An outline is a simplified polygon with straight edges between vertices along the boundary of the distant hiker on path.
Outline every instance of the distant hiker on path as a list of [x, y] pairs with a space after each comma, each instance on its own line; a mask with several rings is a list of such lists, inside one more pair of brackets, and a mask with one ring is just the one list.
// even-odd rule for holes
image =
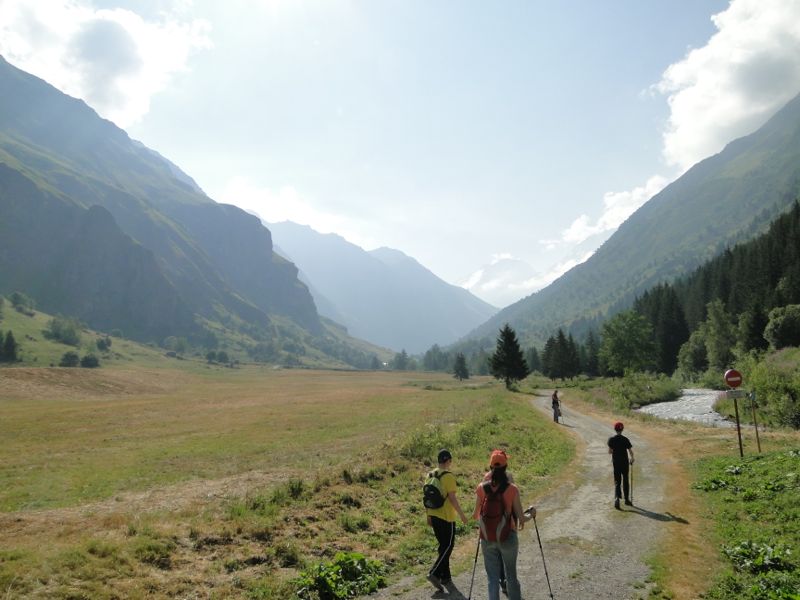
[[[454, 475], [449, 472], [452, 461], [451, 453], [443, 448], [438, 454], [438, 468], [432, 472], [434, 478], [438, 480], [442, 493], [443, 501], [439, 508], [430, 508], [426, 502], [427, 522], [432, 527], [438, 543], [438, 552], [436, 560], [429, 572], [428, 579], [438, 591], [444, 591], [443, 586], [451, 585], [450, 556], [454, 547], [456, 527], [455, 522], [456, 516], [460, 517], [461, 521], [466, 524], [468, 520], [458, 502], [456, 495], [457, 484]], [[427, 482], [424, 489], [428, 487]]]
[[516, 531], [524, 529], [524, 523], [534, 517], [536, 513], [532, 506], [528, 512], [523, 512], [518, 487], [509, 481], [507, 471], [507, 456], [503, 450], [494, 450], [490, 458], [491, 476], [489, 481], [483, 481], [476, 487], [476, 503], [473, 517], [479, 520], [480, 532], [480, 541], [488, 583], [488, 600], [499, 600], [501, 573], [504, 569], [507, 583], [507, 592], [510, 600], [521, 600], [521, 591], [516, 569], [519, 542]]
[[560, 401], [558, 395], [558, 389], [556, 388], [553, 393], [551, 397], [552, 406], [553, 414], [553, 419], [555, 422], [559, 422], [559, 417], [561, 413], [560, 408]]
[[615, 435], [610, 437], [608, 441], [608, 453], [612, 455], [612, 459], [615, 489], [615, 493], [614, 508], [620, 509], [620, 499], [624, 494], [624, 501], [626, 505], [633, 505], [629, 498], [629, 465], [633, 465], [634, 461], [634, 454], [630, 440], [621, 434], [624, 428], [623, 423], [618, 421], [614, 425]]

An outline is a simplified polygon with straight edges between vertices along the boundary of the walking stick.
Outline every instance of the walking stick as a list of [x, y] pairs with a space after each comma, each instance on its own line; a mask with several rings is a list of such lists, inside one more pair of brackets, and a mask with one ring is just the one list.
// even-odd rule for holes
[[[554, 600], [552, 589], [550, 583], [544, 555], [540, 536], [535, 516], [533, 516], [534, 527], [535, 527], [538, 543], [543, 562], [544, 570], [549, 591], [550, 598]], [[525, 512], [530, 512], [530, 507], [529, 510]]]
[[634, 469], [632, 463], [630, 466], [630, 500], [632, 505], [633, 503], [633, 492], [634, 488], [633, 483], [633, 471]]
[[469, 591], [468, 600], [471, 600], [471, 596], [473, 588], [475, 574], [478, 556], [479, 551], [480, 547], [480, 532], [478, 538], [475, 556], [472, 574]]

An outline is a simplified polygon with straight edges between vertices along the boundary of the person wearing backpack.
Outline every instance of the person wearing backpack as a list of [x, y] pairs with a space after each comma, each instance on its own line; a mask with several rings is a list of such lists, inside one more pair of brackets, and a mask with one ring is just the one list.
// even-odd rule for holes
[[507, 592], [510, 600], [521, 600], [520, 584], [516, 572], [518, 549], [517, 531], [524, 529], [524, 523], [536, 516], [535, 508], [531, 507], [528, 511], [523, 512], [519, 490], [516, 485], [510, 482], [507, 471], [507, 454], [501, 450], [494, 450], [490, 459], [491, 475], [489, 481], [483, 480], [476, 489], [476, 503], [473, 517], [479, 520], [480, 541], [488, 583], [488, 600], [500, 600], [500, 583], [503, 571], [507, 585]]
[[[454, 547], [456, 526], [455, 521], [457, 515], [465, 525], [468, 521], [456, 497], [457, 484], [454, 476], [449, 470], [452, 463], [452, 455], [447, 449], [441, 449], [437, 457], [438, 467], [428, 474], [423, 490], [423, 502], [426, 508], [428, 526], [432, 527], [438, 543], [438, 551], [436, 560], [429, 572], [427, 578], [438, 591], [444, 591], [444, 586], [450, 586], [452, 579], [450, 568], [450, 556]], [[439, 487], [441, 497], [441, 503], [438, 507], [434, 505], [439, 504], [431, 490], [432, 487]]]

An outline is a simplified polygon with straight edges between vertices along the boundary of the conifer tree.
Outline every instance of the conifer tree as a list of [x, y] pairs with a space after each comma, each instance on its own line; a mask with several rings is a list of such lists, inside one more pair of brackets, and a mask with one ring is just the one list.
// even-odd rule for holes
[[5, 337], [4, 343], [2, 345], [2, 355], [0, 359], [5, 362], [16, 362], [18, 358], [17, 352], [18, 346], [11, 330], [9, 330]]
[[515, 333], [508, 323], [500, 331], [498, 338], [495, 352], [489, 359], [490, 372], [495, 378], [504, 380], [507, 389], [511, 388], [512, 383], [524, 379], [530, 373]]
[[469, 372], [467, 366], [466, 359], [463, 353], [458, 352], [456, 356], [453, 369], [454, 377], [460, 380], [469, 379]]
[[600, 374], [599, 365], [599, 350], [600, 344], [593, 330], [589, 330], [585, 346], [586, 348], [586, 363], [584, 367], [586, 374], [592, 377], [596, 376]]

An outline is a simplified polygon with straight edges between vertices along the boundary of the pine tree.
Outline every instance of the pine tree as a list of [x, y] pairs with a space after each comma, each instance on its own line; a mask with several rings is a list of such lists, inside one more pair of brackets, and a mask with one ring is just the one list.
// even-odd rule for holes
[[599, 350], [600, 344], [593, 330], [589, 330], [585, 346], [587, 355], [585, 369], [586, 374], [592, 377], [600, 375], [599, 364]]
[[526, 353], [526, 362], [529, 368], [530, 372], [535, 372], [537, 371], [542, 372], [542, 365], [540, 356], [538, 351], [536, 347], [532, 346]]
[[18, 358], [17, 352], [18, 346], [11, 330], [9, 330], [5, 337], [5, 341], [2, 345], [2, 356], [1, 360], [5, 362], [16, 362]]
[[514, 330], [507, 323], [500, 331], [495, 352], [489, 359], [490, 372], [495, 378], [505, 380], [506, 389], [510, 389], [513, 382], [524, 379], [529, 373], [528, 367], [526, 363]]
[[466, 359], [463, 353], [458, 352], [456, 356], [454, 365], [453, 369], [454, 377], [459, 379], [459, 381], [466, 379], [469, 379], [469, 372], [467, 366]]

